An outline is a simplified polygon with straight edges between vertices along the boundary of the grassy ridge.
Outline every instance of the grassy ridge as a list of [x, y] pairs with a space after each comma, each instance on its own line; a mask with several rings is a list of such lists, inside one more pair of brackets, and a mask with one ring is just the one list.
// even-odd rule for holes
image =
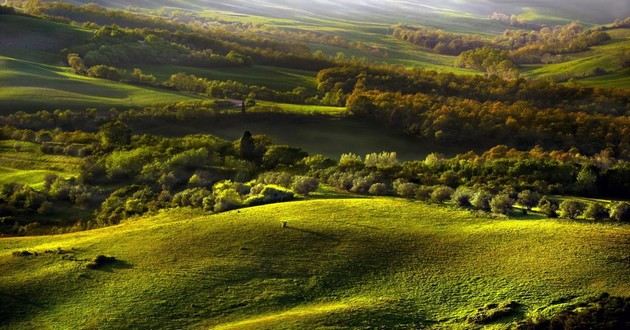
[[0, 113], [14, 112], [19, 110], [26, 111], [60, 109], [80, 109], [91, 108], [108, 109], [112, 107], [124, 107], [144, 106], [194, 100], [194, 97], [173, 92], [156, 89], [134, 86], [116, 82], [77, 75], [71, 72], [69, 68], [33, 62], [0, 56], [0, 85], [4, 86], [0, 91]]
[[[155, 216], [129, 221], [117, 227], [51, 237], [8, 238], [0, 241], [0, 303], [5, 307], [2, 318], [11, 328], [50, 327], [84, 328], [98, 325], [102, 328], [211, 327], [226, 329], [292, 329], [334, 326], [352, 327], [405, 325], [416, 326], [438, 323], [452, 327], [467, 328], [465, 317], [477, 308], [489, 303], [515, 300], [524, 305], [524, 311], [510, 316], [517, 318], [556, 299], [607, 292], [619, 295], [630, 295], [630, 277], [626, 256], [630, 228], [606, 224], [593, 224], [551, 220], [493, 220], [447, 209], [394, 199], [378, 198], [317, 200], [273, 205], [210, 216], [184, 210], [168, 211]], [[87, 260], [100, 254], [115, 256], [120, 262], [100, 270], [86, 270]], [[59, 247], [78, 259], [67, 260], [56, 254], [45, 254], [35, 257], [13, 257], [11, 252], [25, 250], [42, 252]], [[282, 230], [280, 221], [288, 221], [289, 227]], [[495, 326], [512, 320], [508, 318], [499, 320]]]
[[17, 183], [29, 185], [36, 189], [43, 187], [45, 177], [50, 174], [54, 174], [63, 177], [69, 177], [77, 175], [81, 161], [80, 158], [58, 155], [47, 155], [42, 153], [39, 149], [39, 145], [32, 143], [12, 141], [0, 141], [0, 185], [8, 183]]

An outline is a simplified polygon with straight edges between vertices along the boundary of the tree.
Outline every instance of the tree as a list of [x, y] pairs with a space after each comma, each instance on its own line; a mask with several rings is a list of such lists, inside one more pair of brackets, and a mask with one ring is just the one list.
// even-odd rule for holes
[[131, 142], [131, 130], [128, 126], [123, 123], [119, 121], [115, 121], [106, 124], [102, 126], [98, 133], [100, 140], [102, 146], [107, 149], [129, 145]]
[[584, 217], [595, 220], [603, 220], [609, 217], [609, 212], [607, 208], [603, 205], [599, 203], [593, 203], [589, 204], [584, 213]]
[[558, 208], [556, 203], [545, 196], [539, 201], [539, 202], [538, 206], [541, 212], [550, 218], [556, 218], [557, 216], [557, 212], [556, 212]]
[[583, 212], [585, 207], [583, 203], [575, 200], [565, 200], [560, 204], [559, 208], [560, 216], [564, 218], [575, 219], [580, 216]]
[[69, 55], [68, 53], [67, 59], [68, 65], [72, 68], [75, 73], [80, 74], [85, 74], [86, 72], [86, 68], [84, 63], [79, 54], [74, 53], [70, 53]]
[[431, 199], [435, 202], [439, 203], [443, 203], [450, 199], [455, 191], [453, 189], [447, 186], [438, 186], [431, 194]]
[[387, 185], [386, 185], [383, 183], [375, 183], [370, 186], [369, 193], [371, 195], [379, 196], [383, 196], [387, 194], [388, 192]]
[[303, 176], [297, 176], [293, 178], [293, 182], [291, 187], [293, 191], [301, 195], [305, 196], [317, 190], [319, 186], [319, 181], [315, 178]]
[[619, 202], [614, 204], [611, 208], [611, 212], [610, 213], [611, 219], [612, 219], [619, 222], [630, 222], [630, 203], [624, 202]]
[[240, 155], [243, 159], [251, 161], [259, 161], [259, 156], [256, 151], [256, 145], [251, 133], [250, 131], [245, 131], [240, 141], [239, 145]]
[[540, 196], [537, 192], [533, 192], [529, 190], [525, 190], [518, 194], [517, 201], [520, 205], [524, 207], [524, 213], [528, 213], [526, 212], [529, 211], [534, 207], [537, 206], [540, 200]]
[[461, 186], [455, 190], [455, 191], [452, 197], [453, 202], [458, 206], [460, 207], [464, 207], [466, 208], [471, 206], [471, 200], [473, 197], [473, 191], [467, 187]]
[[122, 77], [123, 73], [122, 71], [113, 67], [104, 65], [97, 65], [90, 67], [87, 71], [87, 75], [91, 77], [100, 78], [115, 81], [120, 81]]
[[514, 201], [508, 194], [502, 193], [495, 196], [490, 202], [490, 208], [493, 213], [501, 214], [505, 214], [505, 215], [509, 214], [513, 207]]
[[475, 192], [471, 198], [471, 202], [472, 206], [479, 210], [487, 211], [491, 211], [490, 205], [490, 201], [491, 201], [493, 197], [491, 193], [487, 191], [482, 189]]

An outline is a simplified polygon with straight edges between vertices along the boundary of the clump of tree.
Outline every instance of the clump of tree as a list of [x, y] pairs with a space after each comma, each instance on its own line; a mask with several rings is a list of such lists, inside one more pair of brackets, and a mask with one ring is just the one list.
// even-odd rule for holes
[[431, 50], [439, 54], [458, 55], [465, 51], [482, 47], [488, 44], [488, 41], [478, 36], [451, 33], [440, 30], [428, 28], [402, 25], [397, 25], [392, 28], [392, 35], [397, 38]]
[[520, 74], [517, 66], [512, 61], [509, 56], [507, 51], [487, 47], [483, 47], [463, 52], [459, 55], [456, 61], [456, 65], [465, 68], [470, 68], [486, 72], [490, 76], [496, 76], [506, 80], [514, 80], [518, 79]]

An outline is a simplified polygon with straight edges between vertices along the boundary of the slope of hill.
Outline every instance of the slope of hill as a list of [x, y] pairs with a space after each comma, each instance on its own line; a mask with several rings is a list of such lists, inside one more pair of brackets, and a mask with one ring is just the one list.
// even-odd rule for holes
[[532, 9], [569, 20], [579, 20], [596, 23], [604, 23], [619, 18], [624, 18], [630, 15], [630, 6], [627, 2], [616, 0], [606, 0], [594, 2], [586, 0], [570, 1], [535, 0], [519, 1], [478, 0], [472, 1], [444, 0], [415, 0], [397, 1], [391, 0], [383, 1], [371, 0], [358, 2], [349, 0], [334, 1], [322, 0], [289, 2], [278, 0], [260, 0], [254, 1], [236, 0], [232, 1], [200, 0], [177, 1], [173, 0], [150, 1], [144, 0], [129, 1], [109, 0], [74, 0], [73, 3], [97, 3], [102, 5], [123, 8], [131, 6], [145, 8], [175, 7], [192, 10], [211, 9], [277, 17], [289, 17], [314, 16], [350, 19], [369, 19], [387, 22], [416, 21], [433, 17], [468, 19], [479, 20], [487, 17], [496, 11], [512, 14], [531, 12]]
[[[18, 329], [62, 326], [70, 328], [158, 328], [215, 327], [221, 329], [299, 329], [321, 327], [388, 327], [392, 326], [470, 328], [468, 317], [487, 304], [515, 301], [518, 307], [487, 325], [498, 327], [547, 306], [559, 307], [575, 298], [607, 291], [619, 295], [630, 295], [630, 276], [627, 251], [630, 240], [630, 228], [622, 226], [539, 219], [491, 219], [469, 213], [395, 199], [324, 199], [272, 205], [209, 216], [184, 209], [165, 211], [154, 216], [131, 220], [119, 226], [59, 236], [8, 238], [0, 240], [0, 317], [2, 327]], [[88, 263], [98, 255], [114, 256], [117, 260], [88, 270]], [[28, 251], [36, 255], [15, 255], [19, 251]], [[288, 221], [288, 228], [282, 228], [281, 221]]]

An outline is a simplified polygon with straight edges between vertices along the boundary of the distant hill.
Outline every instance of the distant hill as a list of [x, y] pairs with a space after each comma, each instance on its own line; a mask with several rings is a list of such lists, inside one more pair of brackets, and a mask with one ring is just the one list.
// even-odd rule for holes
[[256, 0], [252, 1], [240, 0], [223, 1], [213, 0], [160, 0], [156, 1], [142, 0], [123, 1], [119, 0], [75, 0], [70, 2], [82, 4], [93, 3], [111, 7], [130, 7], [148, 8], [173, 7], [193, 10], [208, 9], [221, 10], [276, 17], [323, 16], [327, 17], [365, 19], [369, 18], [394, 22], [419, 20], [431, 15], [439, 14], [450, 17], [455, 16], [486, 17], [495, 12], [516, 15], [533, 11], [569, 20], [578, 20], [590, 23], [604, 23], [630, 16], [630, 2], [623, 0], [603, 0], [599, 1], [581, 0], [570, 1], [538, 0], [515, 1], [509, 0], [478, 0], [470, 1], [448, 0], [384, 0], [367, 0], [359, 2], [348, 0], [333, 1], [329, 0], [296, 1], [278, 0]]

